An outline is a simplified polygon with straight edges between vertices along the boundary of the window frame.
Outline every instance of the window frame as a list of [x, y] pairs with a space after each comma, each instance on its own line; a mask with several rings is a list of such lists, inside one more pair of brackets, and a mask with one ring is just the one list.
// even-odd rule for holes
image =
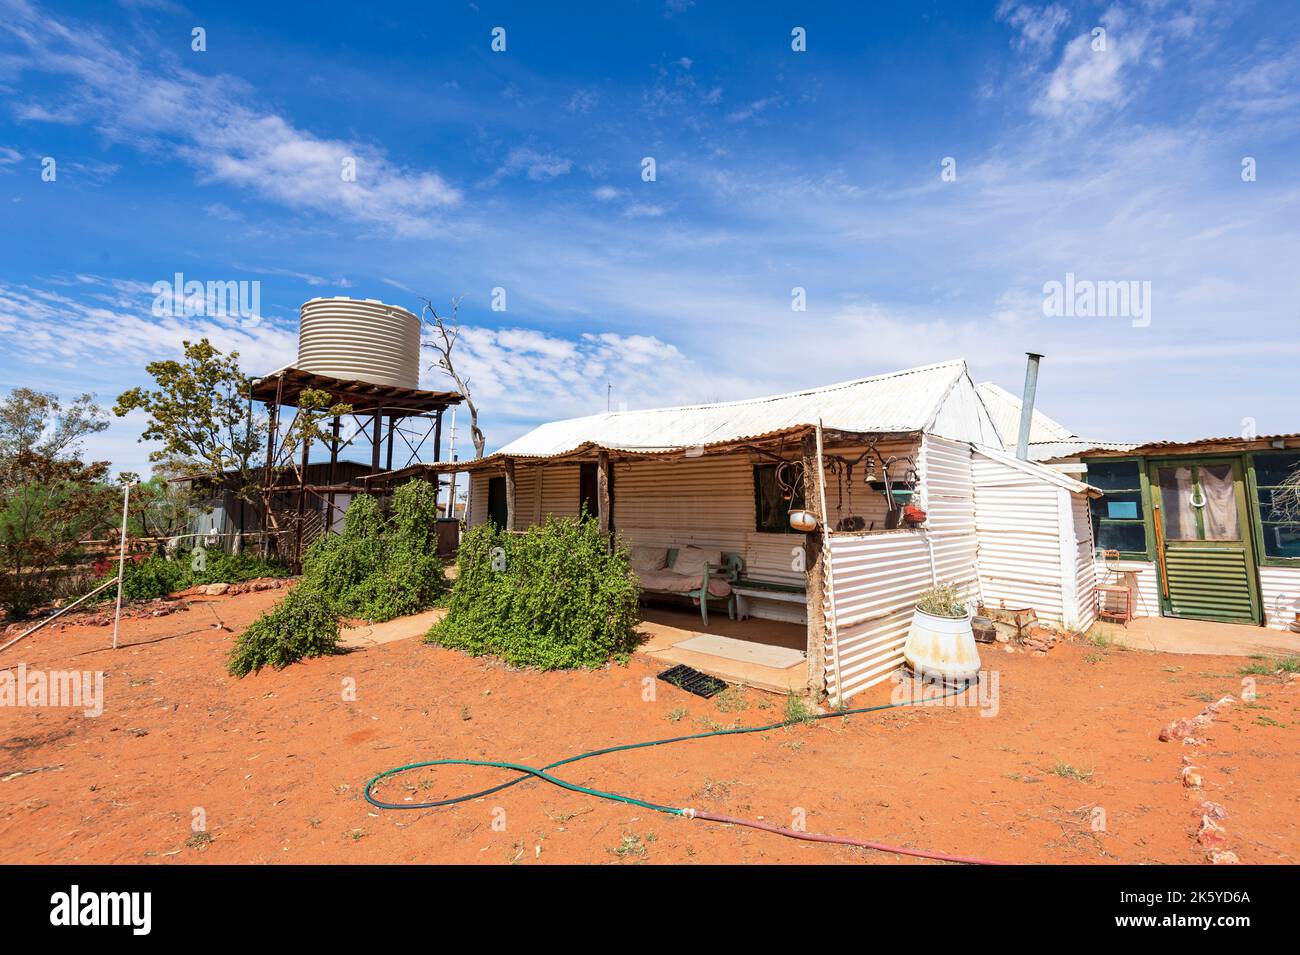
[[[1095, 558], [1102, 558], [1104, 551], [1113, 548], [1102, 548], [1097, 533], [1101, 522], [1124, 524], [1140, 523], [1143, 527], [1144, 551], [1119, 551], [1119, 560], [1154, 561], [1154, 524], [1151, 505], [1151, 492], [1147, 462], [1146, 458], [1138, 456], [1109, 456], [1090, 458], [1082, 456], [1081, 461], [1090, 471], [1094, 464], [1131, 464], [1137, 467], [1139, 487], [1123, 489], [1116, 493], [1131, 493], [1135, 490], [1139, 492], [1139, 517], [1135, 519], [1123, 519], [1101, 518], [1094, 516], [1090, 502], [1089, 513], [1093, 534]], [[1088, 479], [1089, 475], [1085, 472], [1084, 483], [1091, 483]], [[1103, 500], [1108, 492], [1102, 488]]]
[[[765, 469], [771, 469], [774, 473], [779, 464], [771, 461], [752, 464], [752, 476], [754, 488], [754, 525], [756, 533], [781, 534], [791, 534], [798, 533], [791, 529], [787, 520], [783, 528], [779, 529], [763, 526], [762, 522], [763, 510], [762, 494], [763, 484], [760, 478], [760, 470]], [[804, 489], [802, 483], [795, 488], [795, 499], [788, 510], [792, 510], [806, 507], [806, 502], [796, 503], [797, 499], [804, 495]]]
[[[1284, 454], [1293, 454], [1300, 455], [1300, 448], [1279, 448], [1246, 453], [1246, 487], [1254, 540], [1254, 547], [1257, 566], [1300, 567], [1300, 557], [1284, 557], [1268, 555], [1265, 550], [1265, 526], [1260, 510], [1259, 491], [1261, 487], [1257, 481], [1256, 462], [1258, 458]], [[1263, 485], [1263, 489], [1273, 489], [1277, 485]]]

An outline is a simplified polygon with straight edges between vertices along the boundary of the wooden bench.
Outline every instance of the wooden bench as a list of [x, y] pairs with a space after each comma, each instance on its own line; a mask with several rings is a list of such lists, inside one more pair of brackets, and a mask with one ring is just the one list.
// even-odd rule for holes
[[752, 578], [738, 577], [732, 583], [732, 602], [730, 610], [734, 619], [745, 620], [749, 615], [748, 600], [752, 598], [778, 601], [806, 605], [806, 586]]
[[[710, 563], [706, 564], [699, 589], [686, 591], [662, 589], [642, 586], [641, 592], [662, 596], [686, 597], [699, 601], [702, 622], [702, 626], [708, 626], [708, 600], [726, 600], [729, 617], [734, 617], [734, 595], [728, 594], [725, 598], [709, 594], [709, 585], [712, 580], [723, 580], [731, 584], [737, 580], [743, 568], [743, 561], [739, 554], [724, 552], [722, 565]], [[679, 548], [668, 548], [665, 570], [672, 571], [679, 553]]]

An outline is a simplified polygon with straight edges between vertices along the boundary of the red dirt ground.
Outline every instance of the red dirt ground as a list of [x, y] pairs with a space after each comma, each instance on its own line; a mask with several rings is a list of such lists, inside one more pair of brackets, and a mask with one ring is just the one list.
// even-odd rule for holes
[[[503, 759], [536, 765], [609, 744], [698, 732], [715, 724], [759, 724], [782, 719], [783, 699], [756, 691], [705, 701], [658, 682], [654, 701], [643, 701], [643, 680], [660, 669], [643, 657], [593, 673], [522, 672], [409, 639], [236, 680], [223, 671], [234, 633], [212, 628], [217, 617], [236, 632], [283, 595], [275, 591], [196, 600], [186, 613], [124, 622], [121, 650], [107, 650], [112, 628], [82, 626], [37, 635], [5, 653], [1, 665], [105, 671], [106, 712], [96, 719], [68, 709], [0, 707], [0, 860], [31, 863], [278, 862], [632, 863], [929, 863], [866, 850], [804, 843], [757, 831], [673, 817], [575, 794], [535, 781], [457, 808], [400, 812], [374, 810], [361, 797], [362, 786], [375, 772], [408, 762], [445, 757]], [[912, 708], [600, 757], [558, 771], [578, 784], [787, 825], [804, 809], [807, 829], [962, 854], [1038, 863], [1206, 861], [1196, 839], [1202, 799], [1226, 807], [1227, 846], [1245, 863], [1296, 863], [1300, 853], [1300, 682], [1260, 676], [1255, 703], [1233, 705], [1209, 727], [1204, 746], [1158, 742], [1160, 726], [1241, 689], [1242, 658], [1178, 656], [1065, 644], [1043, 658], [982, 646], [986, 668], [1000, 672], [1000, 712], [985, 718], [977, 708]], [[381, 792], [392, 801], [421, 800], [485, 787], [504, 778], [490, 769], [446, 767], [388, 782]], [[1179, 780], [1185, 756], [1202, 769], [1203, 790], [1186, 790]], [[857, 707], [889, 700], [887, 684], [855, 697]], [[191, 819], [202, 809], [211, 841], [192, 839]], [[1092, 775], [1080, 780], [1052, 772], [1062, 763]], [[356, 680], [356, 702], [342, 699], [346, 679]]]

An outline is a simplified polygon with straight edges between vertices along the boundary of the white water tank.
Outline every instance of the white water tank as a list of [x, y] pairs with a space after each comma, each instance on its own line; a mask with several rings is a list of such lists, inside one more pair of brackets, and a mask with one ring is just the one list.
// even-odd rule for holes
[[419, 388], [420, 320], [411, 311], [373, 299], [362, 300], [343, 297], [312, 299], [301, 305], [299, 351], [296, 367], [307, 372], [338, 378], [360, 380], [374, 384], [411, 388]]

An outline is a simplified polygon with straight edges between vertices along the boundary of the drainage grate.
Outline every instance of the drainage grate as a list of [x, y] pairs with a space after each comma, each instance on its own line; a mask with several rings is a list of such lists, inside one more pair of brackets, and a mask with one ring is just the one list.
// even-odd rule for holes
[[726, 682], [705, 674], [686, 665], [680, 664], [659, 674], [658, 678], [685, 691], [704, 698], [710, 698], [728, 687]]

